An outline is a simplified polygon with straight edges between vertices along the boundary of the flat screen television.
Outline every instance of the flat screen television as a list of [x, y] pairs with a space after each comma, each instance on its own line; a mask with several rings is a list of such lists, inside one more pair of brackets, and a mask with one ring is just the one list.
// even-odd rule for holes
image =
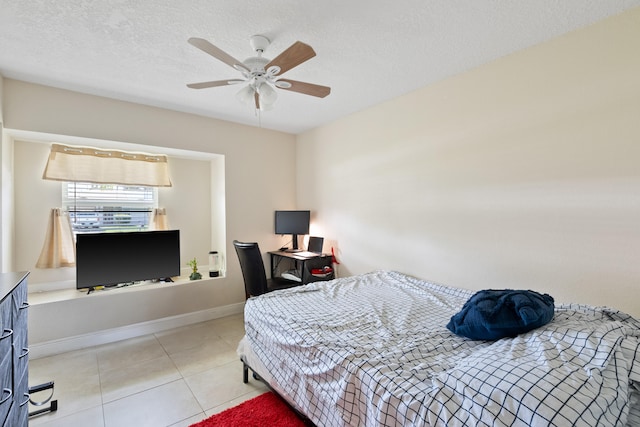
[[275, 234], [292, 234], [292, 242], [293, 250], [298, 250], [298, 235], [302, 235], [309, 234], [310, 220], [310, 210], [291, 210], [287, 211], [275, 211]]
[[91, 288], [98, 286], [110, 286], [146, 280], [168, 280], [172, 277], [180, 275], [180, 245], [179, 230], [156, 231], [93, 233], [78, 234], [76, 240], [76, 283], [78, 289]]

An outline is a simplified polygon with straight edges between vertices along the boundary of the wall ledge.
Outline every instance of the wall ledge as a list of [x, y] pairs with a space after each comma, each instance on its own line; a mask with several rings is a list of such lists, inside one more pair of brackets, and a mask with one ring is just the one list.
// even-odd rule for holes
[[89, 294], [89, 289], [77, 289], [75, 285], [75, 281], [67, 281], [33, 284], [29, 284], [29, 304], [32, 306], [89, 297], [95, 297], [112, 296], [126, 292], [152, 292], [158, 289], [165, 288], [170, 288], [178, 286], [186, 286], [196, 284], [205, 283], [213, 285], [215, 281], [224, 279], [225, 275], [214, 278], [204, 277], [198, 280], [190, 280], [186, 277], [179, 276], [172, 282], [158, 282], [144, 281], [125, 286], [106, 288], [93, 291]]

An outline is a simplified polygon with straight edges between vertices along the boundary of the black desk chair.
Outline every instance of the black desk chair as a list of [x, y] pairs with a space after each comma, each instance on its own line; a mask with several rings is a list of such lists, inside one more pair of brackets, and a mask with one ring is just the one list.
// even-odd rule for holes
[[267, 279], [261, 252], [259, 248], [258, 243], [254, 242], [246, 243], [235, 240], [233, 242], [240, 264], [244, 280], [246, 295], [247, 298], [260, 295], [274, 290], [288, 288], [296, 285], [279, 283], [271, 279]]

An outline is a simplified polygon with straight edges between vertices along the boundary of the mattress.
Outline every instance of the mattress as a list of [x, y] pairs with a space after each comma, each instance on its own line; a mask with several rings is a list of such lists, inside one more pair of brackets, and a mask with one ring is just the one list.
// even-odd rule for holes
[[575, 304], [556, 305], [554, 319], [547, 325], [516, 337], [492, 341], [476, 341], [456, 336], [445, 325], [474, 292], [420, 280], [397, 272], [378, 271], [371, 273], [277, 291], [247, 300], [245, 308], [245, 335], [238, 352], [270, 385], [318, 426], [498, 426], [565, 425], [606, 426], [639, 425], [636, 387], [640, 380], [640, 322], [626, 314], [612, 309]]

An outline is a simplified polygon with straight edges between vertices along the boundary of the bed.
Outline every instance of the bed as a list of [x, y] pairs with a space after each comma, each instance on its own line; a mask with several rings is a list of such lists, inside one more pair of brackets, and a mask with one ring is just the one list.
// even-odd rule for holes
[[377, 271], [371, 273], [277, 291], [247, 300], [245, 307], [245, 335], [237, 349], [243, 363], [316, 426], [626, 426], [640, 425], [639, 393], [640, 373], [640, 322], [627, 314], [606, 308], [575, 304], [556, 304], [552, 320], [544, 326], [514, 337], [491, 341], [472, 340], [452, 334], [445, 326], [475, 292], [428, 282], [393, 271]]

